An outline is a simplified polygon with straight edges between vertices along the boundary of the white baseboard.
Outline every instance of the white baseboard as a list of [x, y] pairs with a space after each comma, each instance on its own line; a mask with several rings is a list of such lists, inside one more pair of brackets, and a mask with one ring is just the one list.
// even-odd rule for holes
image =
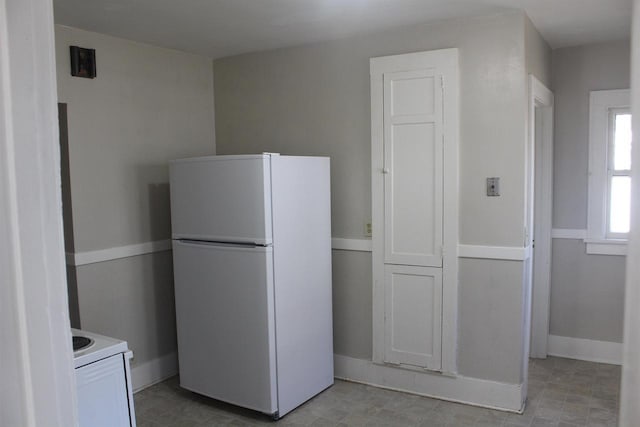
[[162, 381], [175, 375], [178, 373], [178, 368], [177, 353], [174, 352], [169, 354], [135, 366], [131, 367], [132, 385], [134, 392], [137, 392]]
[[568, 337], [549, 335], [548, 344], [548, 354], [552, 356], [556, 356], [588, 361], [621, 365], [622, 363], [622, 343]]
[[334, 355], [334, 363], [335, 377], [341, 379], [389, 389], [455, 402], [518, 413], [522, 413], [526, 392], [521, 384], [510, 384], [460, 376], [454, 377], [437, 374], [419, 372], [376, 364], [370, 361], [339, 355]]

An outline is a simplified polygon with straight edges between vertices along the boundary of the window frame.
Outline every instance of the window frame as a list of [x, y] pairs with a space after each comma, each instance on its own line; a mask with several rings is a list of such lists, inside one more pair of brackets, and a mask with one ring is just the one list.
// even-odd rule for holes
[[610, 192], [610, 183], [612, 175], [612, 150], [614, 142], [614, 118], [616, 114], [630, 112], [630, 89], [621, 89], [617, 90], [590, 91], [589, 127], [588, 211], [587, 236], [585, 240], [587, 254], [616, 255], [626, 255], [626, 248], [628, 233], [612, 233], [608, 232], [609, 220]]

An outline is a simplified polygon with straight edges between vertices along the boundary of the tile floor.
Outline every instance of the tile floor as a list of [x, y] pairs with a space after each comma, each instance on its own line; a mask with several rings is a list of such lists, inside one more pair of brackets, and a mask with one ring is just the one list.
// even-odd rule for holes
[[531, 360], [530, 367], [529, 399], [523, 415], [513, 414], [458, 404], [336, 380], [335, 385], [295, 410], [276, 423], [266, 416], [218, 402], [181, 389], [175, 377], [137, 393], [135, 400], [138, 427], [169, 427], [242, 426], [264, 425], [281, 426], [519, 426], [535, 427], [542, 426], [570, 427], [575, 426], [617, 426], [617, 419], [620, 367], [616, 366], [551, 357], [545, 360]]

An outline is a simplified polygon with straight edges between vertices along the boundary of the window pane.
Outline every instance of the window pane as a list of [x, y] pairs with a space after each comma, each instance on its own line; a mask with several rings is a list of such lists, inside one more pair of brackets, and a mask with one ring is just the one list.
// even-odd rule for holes
[[615, 114], [614, 156], [614, 170], [631, 170], [631, 142], [632, 138], [631, 127], [631, 114], [627, 113]]
[[630, 225], [630, 190], [631, 178], [628, 176], [614, 176], [611, 181], [609, 223], [609, 233], [628, 233]]

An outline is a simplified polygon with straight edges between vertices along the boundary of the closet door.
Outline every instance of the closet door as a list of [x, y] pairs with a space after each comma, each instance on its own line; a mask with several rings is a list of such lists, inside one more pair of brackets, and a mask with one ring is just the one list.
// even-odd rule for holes
[[385, 362], [408, 365], [436, 370], [441, 368], [441, 330], [442, 269], [435, 268], [385, 264]]
[[442, 267], [443, 213], [443, 154], [442, 79], [433, 69], [384, 73], [384, 160], [385, 168], [384, 199], [385, 263], [438, 267]]
[[456, 373], [457, 293], [458, 194], [457, 164], [458, 118], [458, 53], [456, 48], [371, 58], [372, 171], [373, 279], [373, 362], [401, 365], [407, 368], [427, 369], [451, 373]]

